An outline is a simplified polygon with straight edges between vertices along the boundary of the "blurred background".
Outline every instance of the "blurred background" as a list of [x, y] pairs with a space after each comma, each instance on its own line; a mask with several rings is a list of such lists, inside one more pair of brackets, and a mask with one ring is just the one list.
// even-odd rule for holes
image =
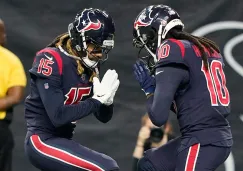
[[[115, 99], [115, 111], [113, 119], [107, 124], [99, 123], [92, 115], [78, 122], [74, 138], [83, 145], [98, 151], [109, 155], [117, 161], [122, 171], [132, 171], [132, 156], [141, 122], [141, 118], [145, 113], [145, 98], [136, 81], [134, 80], [132, 72], [132, 64], [136, 61], [137, 52], [132, 46], [132, 35], [133, 21], [140, 11], [145, 7], [152, 4], [168, 4], [180, 14], [188, 32], [192, 32], [196, 35], [205, 36], [217, 42], [221, 48], [222, 52], [225, 56], [225, 73], [227, 77], [227, 85], [231, 94], [232, 112], [228, 119], [230, 121], [234, 138], [234, 144], [232, 153], [225, 164], [220, 167], [217, 171], [241, 171], [243, 167], [243, 104], [243, 56], [242, 48], [243, 36], [243, 0], [237, 0], [148, 0], [85, 0], [74, 0], [70, 1], [58, 0], [43, 0], [39, 1], [21, 0], [0, 0], [0, 18], [5, 22], [8, 40], [7, 47], [18, 56], [24, 65], [29, 82], [29, 77], [28, 70], [30, 69], [35, 53], [44, 47], [58, 35], [67, 31], [68, 24], [72, 21], [79, 10], [84, 8], [93, 7], [104, 9], [114, 18], [116, 26], [115, 48], [110, 54], [109, 60], [103, 65], [102, 72], [109, 68], [115, 68], [119, 74], [121, 84]], [[29, 162], [25, 156], [23, 147], [26, 130], [24, 119], [24, 108], [23, 103], [15, 107], [14, 120], [11, 127], [14, 134], [15, 144], [13, 160], [13, 171], [37, 171]], [[175, 116], [171, 115], [170, 120], [173, 126], [175, 134], [179, 135], [177, 122]], [[26, 96], [29, 90], [27, 85]]]

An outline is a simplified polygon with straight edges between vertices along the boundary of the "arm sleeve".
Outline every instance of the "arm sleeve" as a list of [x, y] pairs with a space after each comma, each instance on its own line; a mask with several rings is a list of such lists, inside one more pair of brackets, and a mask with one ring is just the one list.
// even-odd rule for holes
[[106, 123], [111, 120], [111, 119], [113, 115], [113, 110], [114, 106], [113, 104], [108, 106], [102, 104], [100, 107], [100, 109], [96, 112], [94, 114], [96, 118], [100, 121], [104, 123]]
[[156, 87], [154, 95], [149, 97], [147, 100], [147, 108], [149, 116], [154, 125], [158, 126], [159, 127], [166, 123], [167, 119], [168, 121], [169, 112], [172, 102], [179, 86], [182, 84], [186, 83], [189, 79], [189, 74], [188, 70], [182, 67], [178, 66], [179, 67], [173, 66], [166, 66], [158, 68], [156, 70], [157, 75], [155, 75], [156, 79]]
[[22, 64], [18, 57], [16, 55], [15, 60], [13, 60], [10, 73], [9, 78], [8, 84], [8, 88], [15, 86], [21, 86], [25, 87], [26, 86], [26, 82], [27, 82], [26, 76], [23, 65]]
[[[64, 105], [64, 98], [62, 90], [58, 81], [44, 78], [37, 78], [36, 80], [36, 84], [42, 101], [48, 115], [50, 119], [55, 127], [59, 127], [63, 125], [80, 119], [92, 113], [97, 112], [100, 108], [101, 104], [98, 100], [90, 98], [80, 102], [80, 103], [72, 105]], [[48, 84], [48, 88], [44, 86]]]

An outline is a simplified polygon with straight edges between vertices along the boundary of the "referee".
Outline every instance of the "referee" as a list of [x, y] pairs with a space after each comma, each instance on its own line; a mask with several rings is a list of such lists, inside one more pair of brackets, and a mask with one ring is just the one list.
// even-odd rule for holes
[[23, 66], [21, 62], [18, 57], [4, 47], [6, 42], [6, 36], [4, 24], [0, 18], [0, 171], [11, 171], [12, 159], [12, 151], [14, 144], [13, 136], [11, 130], [10, 132], [9, 126], [12, 120], [13, 114], [13, 107], [22, 100], [23, 95], [26, 84], [26, 77]]

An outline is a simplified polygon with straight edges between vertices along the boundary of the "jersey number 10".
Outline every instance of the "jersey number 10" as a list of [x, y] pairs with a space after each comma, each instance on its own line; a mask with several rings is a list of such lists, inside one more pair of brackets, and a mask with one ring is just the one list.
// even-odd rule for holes
[[208, 69], [208, 71], [205, 67], [203, 61], [202, 64], [201, 70], [204, 74], [207, 82], [207, 87], [210, 95], [211, 101], [212, 106], [228, 106], [230, 102], [230, 99], [229, 92], [226, 86], [226, 80], [222, 65], [222, 63], [221, 62], [217, 60], [213, 60], [210, 65]]

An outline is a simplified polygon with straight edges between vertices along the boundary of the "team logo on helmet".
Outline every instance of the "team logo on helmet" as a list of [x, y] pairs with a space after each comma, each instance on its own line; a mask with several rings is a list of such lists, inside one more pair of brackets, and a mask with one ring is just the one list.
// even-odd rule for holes
[[134, 26], [135, 30], [138, 26], [147, 26], [151, 24], [153, 19], [150, 15], [151, 15], [152, 9], [153, 6], [151, 6], [147, 8], [142, 11], [140, 15], [139, 15], [134, 23]]
[[93, 10], [89, 9], [85, 9], [80, 16], [77, 17], [78, 23], [78, 25], [76, 27], [79, 32], [83, 31], [86, 32], [84, 31], [95, 30], [99, 30], [101, 27], [101, 23], [97, 18], [97, 22], [95, 22], [91, 21], [90, 16], [93, 14], [95, 14]]

